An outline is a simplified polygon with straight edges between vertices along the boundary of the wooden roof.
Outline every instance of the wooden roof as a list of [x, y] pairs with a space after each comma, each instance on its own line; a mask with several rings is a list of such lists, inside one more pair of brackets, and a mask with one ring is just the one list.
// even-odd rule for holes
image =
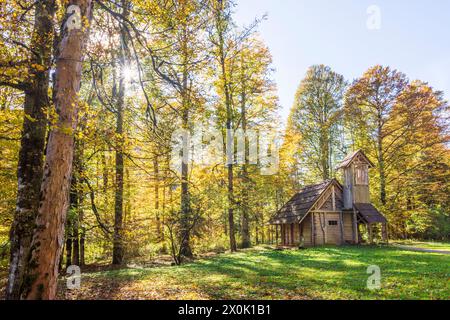
[[270, 221], [271, 224], [282, 224], [299, 223], [307, 214], [325, 190], [333, 183], [340, 184], [335, 180], [329, 180], [319, 184], [311, 185], [307, 186], [302, 189], [282, 208], [278, 212]]
[[374, 165], [368, 158], [361, 149], [360, 149], [347, 156], [338, 166], [336, 169], [336, 170], [348, 167], [354, 159], [358, 156], [360, 156], [366, 160], [370, 167], [374, 167]]
[[355, 208], [364, 219], [369, 223], [386, 223], [387, 221], [385, 217], [371, 204], [367, 203], [361, 204], [363, 203], [355, 203], [354, 206]]

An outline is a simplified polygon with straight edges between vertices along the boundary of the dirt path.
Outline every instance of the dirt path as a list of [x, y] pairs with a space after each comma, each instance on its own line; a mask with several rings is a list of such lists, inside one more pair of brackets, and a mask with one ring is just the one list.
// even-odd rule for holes
[[450, 255], [450, 251], [440, 250], [432, 249], [420, 248], [411, 246], [399, 245], [396, 244], [395, 247], [406, 250], [420, 252], [433, 253], [437, 253]]

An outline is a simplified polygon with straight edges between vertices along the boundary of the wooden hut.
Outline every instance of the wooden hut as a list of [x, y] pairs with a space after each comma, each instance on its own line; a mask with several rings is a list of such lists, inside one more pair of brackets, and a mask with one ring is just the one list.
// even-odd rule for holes
[[277, 243], [283, 246], [303, 246], [357, 244], [361, 243], [360, 227], [364, 225], [368, 233], [369, 242], [373, 242], [373, 226], [380, 224], [384, 242], [388, 239], [386, 218], [370, 203], [369, 180], [368, 170], [374, 166], [360, 149], [345, 158], [338, 168], [343, 171], [344, 180], [342, 185], [335, 179], [304, 187], [271, 219], [270, 224], [275, 225]]

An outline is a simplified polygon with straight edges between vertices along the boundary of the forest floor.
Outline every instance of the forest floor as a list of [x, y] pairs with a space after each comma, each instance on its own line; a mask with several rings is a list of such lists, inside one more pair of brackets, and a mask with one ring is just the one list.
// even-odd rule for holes
[[[327, 247], [302, 250], [285, 250], [279, 251], [269, 247], [263, 247], [232, 253], [219, 254], [179, 266], [133, 267], [118, 269], [107, 269], [87, 270], [82, 273], [81, 288], [76, 290], [67, 290], [65, 279], [60, 280], [59, 299], [220, 299], [321, 299], [450, 299], [450, 256], [437, 253], [414, 252], [392, 247], [362, 246], [360, 247]], [[374, 265], [379, 266], [381, 271], [381, 289], [373, 291], [367, 289], [368, 267]]]

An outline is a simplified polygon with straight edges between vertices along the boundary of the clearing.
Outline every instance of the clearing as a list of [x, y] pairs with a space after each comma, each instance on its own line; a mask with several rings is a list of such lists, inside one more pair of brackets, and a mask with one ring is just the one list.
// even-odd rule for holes
[[[350, 247], [327, 247], [302, 250], [290, 250], [278, 251], [268, 247], [261, 247], [232, 254], [227, 253], [200, 260], [180, 266], [169, 266], [145, 268], [128, 268], [82, 273], [81, 289], [70, 291], [65, 288], [65, 281], [61, 281], [59, 299], [238, 299], [420, 299], [450, 299], [450, 256], [437, 253], [412, 252], [391, 247], [362, 246]], [[367, 268], [373, 264], [381, 268], [381, 289], [374, 291], [367, 290]]]

